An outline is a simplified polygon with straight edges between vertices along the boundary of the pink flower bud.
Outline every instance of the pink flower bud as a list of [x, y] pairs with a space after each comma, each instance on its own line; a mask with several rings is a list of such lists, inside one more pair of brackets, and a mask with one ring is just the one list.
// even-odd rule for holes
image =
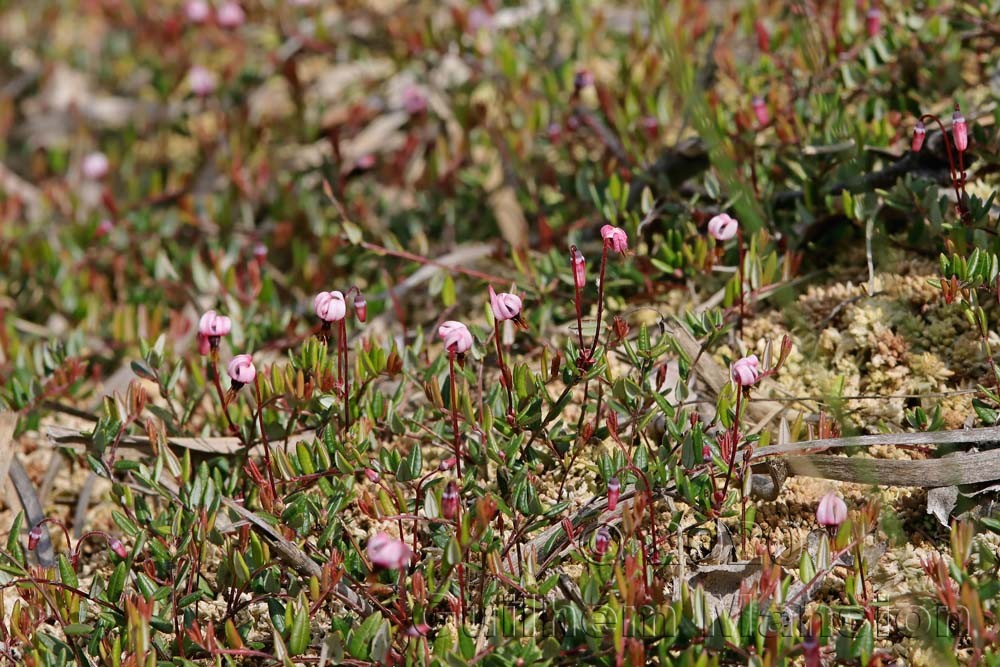
[[259, 262], [263, 262], [266, 258], [268, 253], [268, 247], [263, 243], [256, 243], [253, 248], [253, 255]]
[[594, 550], [598, 558], [602, 558], [607, 553], [611, 540], [611, 535], [610, 531], [606, 526], [602, 525], [595, 531], [594, 546]]
[[736, 236], [739, 225], [738, 221], [724, 212], [711, 218], [708, 224], [708, 233], [718, 241], [723, 242], [731, 239]]
[[866, 19], [866, 27], [867, 33], [870, 38], [876, 37], [881, 31], [881, 13], [879, 9], [873, 7], [867, 12]]
[[574, 76], [574, 88], [578, 91], [588, 86], [593, 84], [594, 80], [592, 73], [585, 69], [579, 69]]
[[217, 339], [230, 333], [232, 324], [230, 318], [218, 315], [215, 310], [209, 310], [201, 317], [198, 327], [198, 331], [201, 335]]
[[109, 161], [105, 154], [100, 152], [92, 152], [84, 157], [82, 164], [82, 173], [85, 178], [91, 180], [101, 180], [106, 177], [109, 171]]
[[557, 143], [561, 137], [562, 133], [562, 126], [556, 122], [551, 122], [547, 127], [546, 131], [548, 139], [551, 143]]
[[771, 44], [770, 43], [770, 35], [766, 27], [759, 19], [754, 25], [759, 49], [765, 53], [770, 53]]
[[443, 460], [439, 463], [438, 470], [442, 472], [448, 471], [455, 466], [457, 461], [455, 457], [450, 457]]
[[426, 636], [431, 629], [429, 625], [425, 623], [419, 623], [408, 627], [406, 631], [407, 636], [413, 638]]
[[399, 569], [408, 565], [412, 558], [412, 550], [403, 542], [393, 538], [385, 532], [378, 532], [369, 539], [367, 546], [367, 555], [374, 566], [390, 569]]
[[105, 218], [99, 224], [95, 232], [95, 236], [98, 238], [102, 238], [108, 234], [112, 231], [114, 227], [114, 223], [111, 219]]
[[28, 547], [29, 551], [35, 550], [42, 536], [42, 527], [40, 524], [35, 526], [29, 531], [28, 538]]
[[380, 474], [372, 468], [365, 468], [364, 473], [366, 477], [370, 482], [374, 483], [378, 483], [380, 480]]
[[108, 544], [111, 549], [119, 558], [123, 559], [127, 558], [127, 551], [125, 547], [122, 542], [115, 538], [111, 538]]
[[571, 248], [571, 254], [570, 258], [572, 267], [575, 286], [577, 290], [582, 290], [586, 282], [586, 272], [585, 261], [583, 256], [574, 244]]
[[611, 477], [607, 483], [607, 498], [608, 502], [607, 511], [615, 511], [620, 494], [621, 487], [619, 477]]
[[754, 96], [752, 100], [752, 108], [759, 125], [764, 126], [768, 125], [770, 121], [769, 109], [763, 97], [759, 96]]
[[212, 94], [216, 90], [218, 83], [218, 79], [215, 73], [201, 66], [195, 65], [188, 71], [187, 78], [187, 84], [192, 93], [200, 97], [205, 97]]
[[250, 354], [241, 354], [233, 358], [229, 363], [227, 367], [227, 372], [233, 383], [233, 388], [238, 389], [243, 385], [253, 382], [256, 376], [256, 370]]
[[763, 372], [759, 367], [759, 361], [756, 355], [751, 355], [733, 362], [731, 369], [731, 377], [736, 384], [742, 387], [750, 386], [758, 382]]
[[438, 336], [443, 340], [446, 350], [452, 353], [459, 354], [464, 354], [472, 347], [473, 341], [473, 337], [465, 325], [456, 321], [446, 321], [440, 325], [438, 332]]
[[965, 118], [961, 113], [957, 105], [953, 114], [952, 121], [952, 134], [955, 147], [960, 153], [966, 150], [968, 143], [968, 130]]
[[197, 339], [198, 351], [200, 355], [205, 356], [209, 355], [211, 351], [211, 342], [209, 337], [202, 334], [198, 332]]
[[359, 321], [363, 323], [366, 322], [367, 316], [367, 303], [363, 294], [359, 290], [353, 301], [355, 313]]
[[210, 5], [204, 0], [189, 0], [185, 5], [185, 14], [188, 21], [194, 24], [200, 24], [205, 22], [210, 18], [211, 12]]
[[234, 29], [239, 27], [245, 22], [245, 13], [239, 3], [234, 1], [226, 1], [217, 9], [217, 21], [220, 26], [227, 29]]
[[821, 525], [827, 527], [836, 527], [843, 523], [847, 517], [847, 507], [845, 502], [840, 496], [833, 492], [829, 492], [820, 500], [816, 513], [817, 522]]
[[920, 151], [925, 139], [926, 133], [925, 125], [919, 120], [914, 129], [911, 145], [911, 149], [914, 153]]
[[620, 254], [626, 254], [628, 251], [628, 238], [626, 232], [622, 229], [608, 224], [603, 226], [600, 231], [604, 244]]
[[424, 113], [428, 107], [428, 101], [426, 96], [422, 90], [416, 85], [409, 85], [402, 92], [402, 104], [407, 113], [411, 115], [418, 115]]
[[453, 480], [448, 482], [442, 494], [441, 501], [442, 514], [445, 519], [453, 519], [457, 514], [459, 503], [459, 491], [457, 483]]
[[519, 320], [522, 307], [522, 300], [516, 294], [510, 293], [496, 293], [491, 284], [488, 289], [490, 298], [490, 306], [495, 319], [498, 321], [515, 320]]
[[343, 320], [346, 315], [346, 306], [344, 295], [339, 291], [332, 291], [328, 292], [320, 292], [315, 296], [313, 305], [315, 314], [323, 321], [328, 323]]

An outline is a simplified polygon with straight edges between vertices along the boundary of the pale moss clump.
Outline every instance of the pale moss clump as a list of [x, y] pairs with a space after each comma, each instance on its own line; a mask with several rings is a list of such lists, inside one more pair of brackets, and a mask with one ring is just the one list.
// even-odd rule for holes
[[940, 406], [946, 427], [960, 427], [972, 413], [971, 394], [917, 397], [965, 390], [982, 381], [986, 366], [980, 340], [965, 318], [962, 304], [947, 304], [929, 280], [935, 277], [933, 266], [906, 266], [911, 273], [878, 275], [876, 295], [870, 297], [862, 287], [849, 282], [811, 287], [790, 307], [760, 315], [745, 325], [745, 341], [758, 341], [753, 350], [759, 354], [768, 338], [776, 343], [787, 332], [796, 344], [784, 367], [775, 379], [790, 395], [823, 398], [831, 395], [881, 397], [876, 399], [847, 399], [844, 411], [854, 427], [874, 432], [885, 426], [903, 426], [906, 410], [919, 405], [930, 413]]

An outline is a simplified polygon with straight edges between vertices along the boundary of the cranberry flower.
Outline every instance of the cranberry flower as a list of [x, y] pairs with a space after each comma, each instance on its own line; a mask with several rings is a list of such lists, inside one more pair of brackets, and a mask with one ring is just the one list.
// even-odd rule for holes
[[210, 18], [211, 12], [211, 8], [206, 0], [189, 0], [185, 5], [185, 13], [186, 17], [191, 23], [198, 24], [204, 23]]
[[604, 525], [599, 527], [595, 533], [594, 544], [594, 551], [598, 558], [603, 558], [607, 552], [611, 541], [611, 534], [609, 529]]
[[194, 65], [188, 72], [187, 77], [187, 84], [192, 93], [200, 97], [205, 97], [212, 94], [215, 90], [218, 84], [218, 79], [215, 73], [201, 66]]
[[609, 511], [615, 511], [620, 494], [621, 487], [620, 480], [616, 477], [611, 477], [607, 483], [607, 498], [608, 502], [607, 509]]
[[442, 515], [447, 519], [451, 520], [456, 516], [459, 503], [459, 491], [457, 483], [453, 480], [448, 482], [442, 493], [441, 502]]
[[759, 96], [754, 96], [752, 100], [752, 108], [758, 123], [762, 126], [768, 125], [770, 121], [769, 110], [763, 97]]
[[829, 492], [820, 500], [816, 513], [816, 517], [819, 524], [828, 528], [833, 528], [837, 527], [845, 521], [847, 517], [847, 507], [845, 502], [840, 496], [833, 492]]
[[234, 1], [226, 1], [217, 9], [217, 21], [220, 26], [227, 29], [234, 29], [240, 27], [245, 20], [245, 13], [239, 3]]
[[914, 129], [911, 145], [911, 149], [914, 153], [920, 151], [925, 139], [926, 133], [926, 129], [923, 122], [918, 121]]
[[968, 143], [968, 130], [966, 120], [957, 106], [952, 117], [952, 134], [955, 147], [961, 153], [966, 150]]
[[869, 9], [866, 15], [866, 28], [868, 36], [872, 38], [876, 37], [881, 31], [881, 11], [877, 8], [874, 7]]
[[373, 565], [388, 569], [400, 569], [409, 564], [413, 554], [411, 549], [403, 542], [393, 538], [385, 532], [378, 532], [369, 539], [367, 546], [367, 555]]
[[601, 227], [601, 235], [606, 246], [610, 247], [614, 251], [624, 255], [628, 253], [628, 237], [624, 229], [608, 224]]
[[524, 325], [523, 321], [520, 316], [522, 309], [522, 299], [513, 293], [496, 293], [491, 284], [489, 287], [490, 303], [491, 309], [494, 316], [497, 321], [503, 321], [510, 320], [520, 327]]
[[738, 230], [739, 224], [737, 220], [725, 213], [722, 213], [711, 218], [708, 224], [708, 233], [718, 241], [723, 242], [732, 239], [736, 234]]
[[227, 372], [232, 381], [233, 390], [237, 390], [246, 384], [253, 382], [256, 377], [256, 370], [250, 354], [241, 354], [233, 358], [229, 363], [227, 367]]
[[736, 384], [742, 387], [746, 387], [757, 383], [762, 376], [762, 372], [759, 366], [759, 361], [756, 355], [751, 355], [733, 362], [731, 369], [731, 377]]
[[573, 272], [575, 286], [577, 290], [582, 290], [586, 282], [586, 274], [585, 259], [576, 246], [571, 246], [571, 255], [570, 259]]
[[329, 323], [342, 320], [346, 317], [346, 305], [343, 293], [339, 291], [330, 291], [328, 292], [320, 292], [314, 298], [313, 306], [315, 314], [325, 323]]
[[359, 321], [363, 323], [366, 322], [367, 316], [367, 302], [362, 292], [358, 291], [353, 301], [355, 313]]
[[83, 176], [89, 180], [100, 180], [106, 177], [109, 171], [109, 161], [106, 155], [101, 152], [93, 152], [86, 155], [82, 162], [82, 170]]
[[450, 352], [460, 355], [464, 354], [470, 349], [473, 343], [473, 338], [467, 327], [459, 321], [446, 321], [439, 326], [438, 335], [443, 341], [446, 349]]
[[209, 310], [200, 318], [198, 326], [198, 348], [200, 354], [206, 355], [218, 348], [221, 337], [229, 334], [232, 325], [230, 318], [218, 315], [215, 310]]

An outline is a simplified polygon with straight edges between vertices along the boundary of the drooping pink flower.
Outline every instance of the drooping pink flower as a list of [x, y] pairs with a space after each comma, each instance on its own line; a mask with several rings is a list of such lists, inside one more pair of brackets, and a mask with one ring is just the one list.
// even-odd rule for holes
[[708, 224], [708, 233], [718, 241], [723, 242], [731, 239], [736, 236], [738, 230], [739, 224], [737, 220], [725, 213], [721, 213], [711, 218]]
[[210, 354], [212, 345], [209, 337], [198, 332], [197, 339], [198, 351], [200, 355], [205, 356]]
[[37, 524], [29, 531], [28, 538], [28, 547], [29, 551], [34, 551], [36, 548], [42, 536], [42, 529], [41, 524]]
[[202, 66], [195, 65], [188, 71], [187, 78], [187, 85], [194, 94], [200, 97], [206, 97], [212, 94], [216, 90], [218, 83], [218, 79], [215, 73]]
[[215, 310], [208, 310], [200, 319], [198, 327], [198, 333], [211, 339], [227, 335], [230, 333], [232, 324], [230, 318], [218, 315]]
[[445, 519], [451, 520], [456, 516], [459, 504], [459, 491], [457, 483], [453, 480], [448, 482], [442, 493], [441, 504], [442, 514]]
[[592, 73], [588, 70], [584, 69], [579, 69], [574, 76], [574, 88], [578, 91], [594, 83], [594, 78]]
[[959, 152], [963, 152], [967, 149], [968, 141], [968, 130], [966, 121], [957, 104], [952, 119], [952, 133], [954, 145]]
[[113, 230], [114, 226], [114, 222], [108, 218], [103, 218], [95, 231], [95, 235], [97, 238], [101, 238], [109, 234]]
[[586, 283], [586, 272], [585, 261], [583, 256], [574, 244], [571, 248], [570, 260], [573, 273], [575, 288], [582, 291]]
[[607, 553], [611, 540], [611, 534], [607, 526], [601, 525], [595, 533], [594, 544], [594, 550], [596, 555], [601, 559]]
[[770, 121], [769, 109], [764, 98], [758, 95], [753, 97], [752, 102], [752, 108], [759, 125], [764, 126], [768, 125]]
[[926, 129], [922, 121], [918, 121], [914, 129], [911, 145], [911, 149], [914, 153], [920, 151], [925, 139], [926, 133]]
[[111, 549], [119, 558], [123, 559], [127, 558], [127, 551], [125, 547], [121, 541], [115, 538], [111, 538], [108, 544]]
[[491, 284], [488, 289], [489, 291], [491, 309], [494, 316], [497, 321], [502, 321], [511, 320], [520, 326], [522, 322], [520, 315], [522, 310], [522, 299], [513, 293], [496, 293]]
[[222, 27], [228, 29], [234, 29], [239, 27], [245, 22], [245, 12], [239, 3], [232, 0], [228, 0], [219, 6], [216, 16], [218, 24]]
[[459, 321], [446, 321], [439, 326], [438, 332], [438, 336], [443, 340], [445, 348], [450, 352], [461, 355], [467, 352], [471, 347], [473, 343], [473, 338], [467, 327]]
[[426, 94], [417, 85], [409, 85], [403, 89], [401, 98], [404, 109], [411, 115], [418, 115], [423, 113], [427, 110], [428, 102]]
[[821, 525], [827, 527], [838, 527], [846, 520], [848, 510], [845, 502], [840, 496], [833, 492], [828, 492], [821, 500], [818, 505], [816, 513], [817, 522]]
[[367, 546], [367, 556], [374, 566], [390, 569], [399, 569], [408, 565], [412, 558], [412, 550], [403, 542], [393, 538], [385, 532], [378, 532], [369, 539]]
[[380, 473], [372, 468], [365, 468], [364, 473], [366, 477], [370, 482], [374, 483], [378, 483], [380, 480]]
[[367, 302], [362, 292], [359, 290], [354, 298], [353, 303], [356, 315], [359, 321], [363, 323], [366, 322], [367, 316]]
[[335, 290], [336, 291], [320, 292], [315, 296], [313, 305], [315, 314], [324, 322], [328, 323], [343, 320], [346, 315], [346, 305], [343, 293]]
[[750, 386], [758, 382], [762, 374], [762, 372], [759, 366], [759, 361], [756, 355], [751, 355], [733, 362], [731, 369], [731, 377], [736, 384], [742, 387]]
[[605, 244], [613, 250], [621, 254], [626, 254], [628, 251], [628, 240], [627, 233], [622, 229], [606, 223], [600, 230], [602, 238]]
[[266, 258], [268, 253], [268, 248], [264, 243], [258, 242], [253, 247], [252, 251], [254, 256], [259, 262], [263, 262]]
[[185, 5], [185, 15], [188, 21], [194, 24], [200, 24], [205, 22], [211, 17], [211, 8], [206, 0], [189, 0]]
[[615, 511], [620, 494], [621, 487], [620, 480], [616, 477], [611, 477], [607, 483], [607, 495], [608, 505], [607, 507], [608, 511]]
[[872, 38], [876, 37], [881, 31], [881, 11], [875, 7], [871, 7], [866, 14], [866, 28], [868, 36]]
[[250, 354], [240, 354], [231, 359], [227, 367], [227, 372], [233, 383], [234, 389], [238, 389], [243, 385], [253, 382], [256, 376], [256, 370]]
[[82, 162], [82, 172], [84, 177], [90, 180], [101, 180], [105, 178], [109, 171], [109, 161], [106, 155], [101, 152], [93, 152], [86, 155]]

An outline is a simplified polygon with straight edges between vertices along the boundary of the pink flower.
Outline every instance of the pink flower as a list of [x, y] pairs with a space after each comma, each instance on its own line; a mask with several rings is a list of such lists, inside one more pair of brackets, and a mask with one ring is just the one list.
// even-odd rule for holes
[[218, 83], [218, 79], [215, 73], [203, 67], [195, 65], [189, 71], [187, 75], [187, 85], [194, 94], [200, 97], [205, 97], [213, 93], [217, 87]]
[[233, 29], [240, 27], [245, 22], [245, 13], [239, 3], [234, 1], [226, 1], [217, 9], [217, 20], [219, 25], [224, 28]]
[[769, 110], [763, 97], [759, 96], [754, 96], [752, 100], [752, 108], [758, 122], [762, 126], [768, 125], [770, 121]]
[[29, 551], [35, 550], [42, 536], [42, 529], [41, 524], [37, 524], [29, 531], [28, 538], [28, 547]]
[[114, 553], [120, 558], [123, 559], [127, 558], [127, 551], [122, 542], [115, 538], [111, 538], [109, 541], [109, 546]]
[[708, 233], [718, 241], [722, 242], [730, 240], [736, 235], [739, 225], [737, 220], [725, 213], [722, 213], [711, 218], [708, 224]]
[[410, 85], [402, 90], [401, 98], [404, 109], [411, 115], [418, 115], [423, 113], [427, 110], [428, 104], [427, 98], [424, 92], [416, 85]]
[[733, 362], [731, 369], [731, 377], [736, 384], [742, 387], [750, 386], [758, 382], [763, 372], [759, 369], [759, 361], [756, 355], [751, 355]]
[[594, 78], [592, 73], [585, 69], [579, 69], [574, 76], [574, 86], [578, 91], [594, 83]]
[[607, 507], [608, 511], [615, 511], [620, 494], [621, 485], [620, 480], [616, 477], [611, 477], [607, 483], [607, 493], [608, 505]]
[[491, 310], [496, 320], [501, 321], [512, 320], [519, 325], [521, 320], [520, 315], [522, 308], [522, 299], [515, 294], [511, 293], [496, 293], [491, 284], [489, 290]]
[[573, 272], [574, 282], [576, 290], [582, 290], [586, 283], [586, 272], [585, 261], [583, 256], [574, 244], [571, 248], [571, 254], [570, 259]]
[[952, 129], [953, 141], [956, 148], [960, 153], [966, 150], [968, 143], [968, 130], [965, 118], [962, 114], [957, 105], [953, 114], [952, 121]]
[[253, 382], [256, 376], [256, 370], [250, 354], [241, 354], [233, 358], [229, 363], [227, 367], [227, 372], [233, 383], [233, 388], [238, 389], [243, 385]]
[[448, 482], [442, 494], [441, 502], [442, 514], [445, 519], [453, 519], [457, 514], [459, 502], [459, 492], [457, 483], [453, 480]]
[[601, 227], [601, 235], [605, 245], [609, 247], [616, 252], [625, 255], [628, 251], [628, 238], [626, 232], [620, 228], [607, 224]]
[[265, 260], [268, 253], [268, 247], [263, 243], [257, 242], [253, 247], [252, 251], [254, 256], [259, 262], [263, 262]]
[[344, 295], [339, 291], [331, 291], [329, 292], [320, 292], [315, 296], [313, 305], [315, 314], [326, 323], [343, 320], [346, 315], [346, 306]]
[[408, 565], [412, 558], [412, 550], [403, 542], [393, 538], [385, 532], [378, 532], [369, 539], [367, 546], [367, 555], [373, 565], [389, 569], [399, 569]]
[[211, 341], [209, 337], [199, 333], [197, 335], [197, 342], [199, 354], [203, 356], [210, 354], [211, 350]]
[[230, 333], [231, 329], [231, 320], [227, 317], [218, 315], [215, 310], [209, 310], [201, 317], [198, 327], [198, 333], [211, 339], [213, 338], [217, 339]]
[[843, 523], [847, 517], [847, 507], [845, 502], [840, 496], [833, 492], [829, 492], [820, 500], [816, 513], [817, 522], [821, 525], [827, 527], [836, 527]]
[[356, 315], [359, 321], [363, 323], [366, 322], [367, 316], [367, 303], [363, 293], [359, 290], [354, 298], [353, 303]]
[[926, 136], [926, 129], [924, 125], [920, 120], [915, 126], [911, 144], [911, 149], [914, 153], [920, 151]]
[[595, 533], [594, 547], [595, 554], [601, 559], [606, 554], [611, 541], [611, 534], [607, 526], [601, 525]]
[[204, 0], [189, 0], [185, 5], [185, 15], [190, 23], [199, 24], [206, 22], [210, 17], [211, 13], [211, 9], [208, 3]]
[[465, 325], [460, 322], [454, 321], [446, 321], [439, 326], [438, 332], [438, 336], [443, 340], [445, 348], [450, 352], [461, 355], [467, 352], [471, 347], [473, 343], [473, 337]]
[[84, 177], [90, 180], [100, 180], [106, 177], [109, 171], [109, 161], [105, 154], [101, 152], [92, 152], [85, 156], [82, 163], [82, 172]]
[[114, 224], [112, 220], [105, 217], [99, 224], [95, 232], [95, 236], [98, 238], [105, 236], [111, 232], [114, 228]]
[[366, 477], [370, 482], [374, 483], [378, 483], [380, 480], [380, 473], [371, 468], [365, 468], [364, 473]]
[[866, 19], [866, 28], [868, 36], [872, 38], [876, 37], [881, 32], [881, 13], [879, 9], [873, 7], [867, 12]]

